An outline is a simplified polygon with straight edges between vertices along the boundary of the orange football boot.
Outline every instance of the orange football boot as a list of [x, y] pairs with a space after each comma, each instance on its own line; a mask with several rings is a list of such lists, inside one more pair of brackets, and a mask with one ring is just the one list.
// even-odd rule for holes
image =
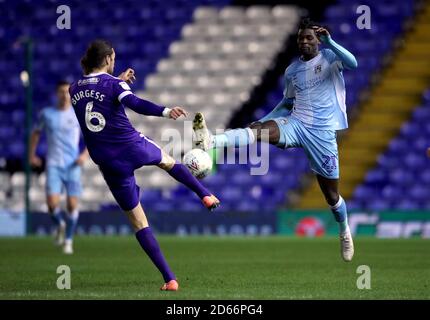
[[162, 291], [177, 291], [179, 289], [179, 285], [177, 281], [175, 280], [170, 280], [169, 282], [164, 284], [160, 289]]
[[205, 196], [202, 200], [202, 202], [207, 209], [211, 211], [212, 211], [218, 207], [220, 206], [220, 201], [213, 195], [209, 196]]

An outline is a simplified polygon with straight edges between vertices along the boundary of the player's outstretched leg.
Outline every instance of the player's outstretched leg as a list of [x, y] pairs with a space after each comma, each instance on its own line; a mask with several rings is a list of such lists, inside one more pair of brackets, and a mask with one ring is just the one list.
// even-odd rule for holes
[[62, 246], [64, 243], [64, 238], [66, 225], [64, 220], [61, 215], [61, 211], [59, 207], [60, 197], [61, 196], [54, 194], [56, 195], [48, 195], [47, 200], [48, 209], [51, 219], [53, 222], [55, 226], [55, 233], [54, 244], [58, 246]]
[[193, 141], [193, 148], [199, 148], [205, 150], [215, 148], [232, 147], [236, 147], [236, 148], [252, 144], [256, 141], [263, 141], [275, 145], [279, 144], [281, 135], [280, 130], [276, 121], [270, 119], [263, 122], [255, 122], [248, 127], [228, 130], [221, 134], [215, 135], [211, 135], [207, 127], [204, 117], [202, 113], [196, 113], [193, 123], [193, 129], [195, 138]]
[[215, 135], [211, 135], [207, 127], [206, 122], [202, 113], [198, 112], [195, 116], [193, 122], [193, 129], [195, 134], [195, 138], [193, 141], [193, 148], [198, 148], [206, 151], [206, 150], [214, 148], [231, 147], [231, 146], [238, 147], [245, 146], [251, 144], [255, 141], [255, 137], [253, 131], [249, 128], [241, 128], [237, 129], [229, 130], [221, 134]]
[[317, 175], [317, 179], [328, 204], [329, 204], [335, 219], [339, 225], [339, 231], [341, 250], [341, 255], [344, 261], [348, 262], [352, 260], [354, 253], [354, 246], [352, 237], [350, 229], [348, 225], [347, 210], [346, 204], [344, 200], [340, 195], [338, 191], [338, 179], [329, 179], [324, 177], [320, 175]]
[[79, 212], [77, 207], [78, 205], [78, 198], [73, 196], [67, 198], [68, 206], [68, 211], [66, 215], [66, 222], [65, 239], [63, 249], [63, 254], [73, 254], [73, 238], [77, 225], [79, 217]]
[[176, 291], [180, 288], [178, 282], [174, 274], [171, 270], [164, 257], [160, 247], [152, 232], [152, 231], [148, 224], [146, 216], [140, 203], [135, 208], [129, 211], [125, 211], [134, 229], [136, 238], [142, 248], [161, 273], [165, 282], [160, 289], [164, 291]]
[[179, 163], [175, 163], [171, 169], [167, 171], [173, 178], [182, 183], [195, 192], [202, 201], [205, 207], [211, 211], [218, 207], [220, 205], [220, 201], [203, 186], [190, 172], [183, 164]]
[[201, 199], [203, 204], [208, 210], [212, 211], [220, 205], [220, 201], [203, 186], [197, 178], [193, 176], [190, 172], [184, 165], [180, 163], [176, 163], [176, 161], [166, 153], [162, 152], [162, 160], [158, 166], [163, 169], [167, 171], [174, 179], [180, 182], [192, 190]]

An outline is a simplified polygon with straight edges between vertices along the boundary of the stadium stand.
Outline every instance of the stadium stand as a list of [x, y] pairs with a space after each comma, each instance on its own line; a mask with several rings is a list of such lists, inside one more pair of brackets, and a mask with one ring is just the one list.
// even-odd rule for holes
[[[261, 80], [262, 75], [290, 35], [296, 31], [301, 11], [294, 6], [276, 6], [272, 8], [266, 6], [234, 7], [227, 6], [219, 10], [211, 7], [200, 7], [194, 13], [194, 21], [183, 28], [182, 39], [171, 45], [169, 58], [161, 60], [157, 66], [157, 73], [147, 78], [145, 91], [141, 92], [142, 97], [146, 97], [164, 104], [172, 104], [185, 105], [190, 112], [204, 112], [210, 129], [225, 129], [231, 116], [249, 97], [249, 93]], [[245, 178], [249, 173], [239, 172], [240, 166], [220, 165], [216, 176], [204, 181], [223, 199], [223, 210], [250, 207], [259, 208], [265, 205], [259, 198], [264, 196], [261, 185], [257, 182], [258, 178]], [[152, 137], [162, 145], [167, 143], [161, 141], [161, 134], [165, 134], [167, 129], [175, 129], [184, 132], [182, 122], [167, 122], [161, 119], [142, 119], [130, 112], [129, 115], [135, 125], [145, 134]], [[186, 210], [198, 210], [201, 206], [198, 200], [189, 194], [181, 185], [170, 191], [176, 196], [172, 197], [166, 190], [165, 203], [159, 205], [168, 210], [177, 207], [177, 203], [167, 204], [171, 198], [181, 197], [181, 209]], [[177, 183], [161, 172], [154, 172], [147, 168], [137, 171], [142, 186], [153, 187], [148, 180], [155, 176], [159, 187], [162, 180], [173, 186]], [[259, 190], [255, 205], [252, 201], [245, 201], [241, 195], [249, 186], [245, 180], [254, 185]], [[144, 203], [155, 203], [155, 196], [151, 199], [151, 192], [143, 195]], [[224, 188], [223, 184], [229, 176], [235, 177], [228, 188]], [[279, 202], [274, 200], [269, 207], [274, 208]], [[188, 151], [192, 144], [183, 147], [184, 152]], [[268, 196], [273, 192], [264, 190]], [[191, 139], [191, 127], [189, 131]]]
[[[259, 6], [243, 7], [229, 6], [228, 0], [173, 0], [169, 1], [127, 1], [127, 10], [122, 2], [116, 11], [114, 7], [93, 10], [80, 6], [79, 1], [72, 1], [75, 25], [62, 40], [58, 35], [58, 30], [53, 26], [47, 35], [39, 32], [47, 16], [57, 17], [44, 5], [38, 6], [29, 27], [14, 14], [18, 10], [33, 10], [27, 3], [17, 2], [15, 7], [0, 3], [0, 10], [6, 12], [4, 25], [11, 24], [11, 29], [0, 28], [0, 45], [9, 49], [0, 51], [0, 71], [14, 76], [0, 91], [0, 155], [3, 164], [15, 159], [22, 160], [24, 149], [24, 93], [18, 74], [23, 67], [22, 59], [23, 51], [17, 40], [21, 34], [30, 34], [35, 40], [35, 112], [52, 101], [53, 89], [60, 76], [72, 80], [80, 75], [79, 58], [89, 40], [85, 19], [111, 19], [111, 23], [91, 27], [93, 31], [112, 40], [118, 52], [117, 72], [131, 65], [137, 70], [138, 80], [134, 88], [142, 88], [138, 95], [162, 104], [184, 105], [191, 112], [201, 111], [205, 113], [210, 129], [225, 129], [234, 113], [240, 110], [253, 88], [261, 82], [263, 74], [291, 34], [295, 32], [302, 11], [293, 6]], [[394, 204], [391, 200], [371, 201], [364, 196], [372, 188], [379, 187], [394, 198], [397, 191], [387, 178], [387, 166], [402, 163], [422, 163], [415, 153], [404, 154], [405, 138], [401, 136], [393, 140], [386, 152], [379, 157], [378, 166], [367, 174], [363, 184], [357, 187], [368, 170], [375, 165], [377, 157], [410, 114], [425, 83], [408, 82], [407, 71], [426, 78], [427, 61], [415, 59], [428, 50], [428, 44], [407, 45], [418, 37], [428, 39], [428, 9], [420, 16], [421, 26], [416, 27], [383, 75], [382, 80], [375, 82], [374, 78], [385, 66], [384, 61], [396, 48], [396, 38], [404, 32], [404, 24], [414, 13], [413, 0], [403, 1], [397, 0], [372, 4], [372, 30], [359, 30], [350, 22], [356, 20], [356, 5], [366, 4], [351, 0], [341, 0], [327, 8], [324, 19], [334, 38], [356, 55], [360, 66], [358, 71], [344, 73], [347, 89], [347, 103], [349, 114], [358, 116], [341, 145], [342, 192], [348, 197], [353, 196], [351, 207], [370, 206], [382, 207]], [[216, 174], [205, 179], [205, 183], [223, 200], [223, 211], [271, 211], [281, 206], [317, 207], [321, 208], [326, 206], [315, 184], [306, 189], [300, 203], [295, 200], [310, 172], [306, 157], [301, 149], [281, 150], [270, 146], [270, 171], [264, 176], [249, 175], [250, 165], [218, 165]], [[164, 172], [147, 168], [137, 171], [136, 178], [143, 189], [142, 200], [145, 207], [155, 211], [168, 211], [172, 210], [197, 211], [202, 209], [198, 199], [176, 183]], [[114, 201], [94, 163], [90, 161], [85, 164], [83, 178], [84, 189], [81, 210], [95, 210], [111, 205]], [[9, 173], [1, 172], [0, 199], [7, 208], [18, 209], [24, 192], [25, 177], [22, 172]], [[170, 128], [183, 130], [183, 124], [148, 117], [142, 118], [131, 112], [127, 112], [136, 128], [163, 146], [167, 141], [160, 135]], [[44, 195], [45, 174], [33, 174], [30, 193], [32, 208], [38, 211], [46, 211]], [[266, 114], [282, 98], [283, 80], [281, 76], [276, 88], [267, 94], [266, 101], [254, 113], [254, 121]], [[416, 137], [421, 149], [428, 143], [424, 120], [418, 124], [412, 121], [403, 127], [401, 135], [406, 133]], [[427, 184], [409, 190], [416, 198], [423, 197], [415, 206], [424, 207], [430, 205], [425, 201], [423, 188], [430, 188]], [[372, 136], [371, 126], [378, 126], [381, 118], [389, 115], [392, 121], [384, 121], [385, 133]], [[368, 35], [384, 32], [384, 36], [375, 41], [368, 41]], [[362, 98], [376, 83], [372, 100]], [[389, 98], [394, 93], [404, 95], [407, 103], [400, 103], [399, 97]], [[423, 116], [428, 105], [425, 99], [424, 105], [415, 112]], [[392, 179], [411, 175], [396, 167], [398, 174]], [[428, 182], [427, 172], [424, 168], [419, 178]], [[192, 145], [185, 144], [179, 148], [181, 152], [187, 151]], [[47, 146], [42, 143], [37, 153], [43, 154]], [[399, 202], [397, 197], [396, 207], [406, 207], [408, 203]], [[120, 23], [126, 15], [128, 19], [127, 27]], [[414, 95], [402, 90], [414, 87]], [[18, 143], [6, 143], [13, 137]], [[376, 144], [372, 148], [364, 140]], [[403, 159], [392, 155], [405, 154]], [[371, 155], [367, 149], [375, 150]], [[191, 137], [184, 136], [184, 142]]]
[[[12, 177], [2, 173], [2, 190], [0, 190], [0, 199], [5, 199], [4, 207], [18, 210], [22, 209], [22, 193], [24, 189], [23, 167], [22, 163], [25, 152], [24, 130], [25, 109], [25, 92], [20, 79], [20, 74], [24, 67], [24, 49], [22, 43], [25, 36], [30, 36], [34, 43], [33, 69], [35, 86], [33, 91], [35, 118], [38, 111], [43, 107], [53, 103], [56, 82], [61, 79], [74, 80], [82, 73], [79, 64], [80, 58], [94, 34], [107, 38], [113, 43], [119, 54], [116, 68], [117, 72], [131, 66], [136, 70], [138, 76], [136, 88], [143, 87], [146, 76], [154, 71], [159, 60], [167, 56], [170, 44], [181, 36], [182, 27], [191, 20], [194, 10], [199, 6], [225, 6], [231, 1], [225, 0], [180, 0], [158, 1], [137, 1], [129, 0], [118, 2], [113, 1], [107, 6], [101, 6], [96, 2], [84, 2], [73, 0], [67, 3], [73, 9], [71, 13], [73, 24], [70, 30], [58, 30], [54, 24], [58, 17], [55, 8], [62, 3], [53, 1], [38, 3], [36, 7], [30, 1], [0, 2], [0, 12], [2, 12], [2, 23], [0, 27], [0, 72], [8, 75], [8, 80], [0, 88], [0, 166], [12, 173]], [[98, 210], [100, 202], [94, 199], [113, 199], [101, 179], [94, 169], [94, 165], [88, 162], [84, 174], [83, 210]], [[31, 201], [34, 210], [46, 210], [43, 193], [45, 178], [43, 172], [40, 176], [34, 175], [32, 180]], [[43, 140], [37, 152], [42, 155], [46, 152], [46, 145]], [[86, 24], [87, 20], [101, 20], [100, 24]], [[9, 143], [10, 139], [14, 139], [14, 143]], [[155, 176], [151, 181], [158, 181]], [[123, 23], [126, 16], [127, 24]]]
[[376, 165], [366, 173], [364, 181], [355, 188], [352, 199], [349, 204], [351, 208], [363, 208], [373, 210], [397, 209], [401, 210], [410, 209], [430, 209], [430, 174], [429, 165], [430, 161], [426, 156], [426, 150], [430, 145], [430, 90], [428, 89], [424, 91], [422, 104], [417, 106], [413, 111], [411, 119], [403, 124], [399, 134], [391, 140], [385, 151], [378, 156]]

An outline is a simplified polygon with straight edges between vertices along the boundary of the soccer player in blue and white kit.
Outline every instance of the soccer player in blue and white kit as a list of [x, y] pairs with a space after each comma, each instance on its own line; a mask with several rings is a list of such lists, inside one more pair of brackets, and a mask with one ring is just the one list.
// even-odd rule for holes
[[[69, 92], [69, 83], [65, 81], [60, 81], [57, 85], [57, 106], [44, 108], [39, 115], [38, 123], [32, 133], [30, 142], [29, 159], [30, 164], [35, 167], [39, 167], [42, 163], [40, 158], [36, 154], [36, 148], [43, 130], [46, 134], [48, 147], [47, 149], [46, 184], [47, 200], [48, 210], [56, 227], [56, 245], [63, 245], [63, 252], [66, 254], [73, 254], [73, 237], [79, 217], [78, 204], [81, 191], [81, 167], [88, 156], [86, 148], [80, 153], [79, 143], [81, 134], [79, 125], [72, 107]], [[67, 195], [67, 213], [65, 217], [66, 222], [61, 215], [59, 204], [63, 186], [65, 187]]]
[[183, 164], [178, 163], [151, 140], [134, 129], [130, 123], [124, 111], [125, 106], [140, 114], [151, 116], [164, 117], [175, 120], [181, 116], [187, 116], [186, 111], [180, 107], [168, 108], [137, 97], [133, 94], [129, 85], [135, 79], [134, 70], [128, 69], [118, 77], [112, 76], [114, 68], [116, 54], [111, 44], [104, 40], [95, 40], [89, 46], [81, 62], [84, 72], [83, 78], [73, 83], [70, 88], [70, 92], [73, 107], [80, 125], [90, 156], [99, 167], [109, 188], [120, 207], [127, 215], [134, 229], [137, 240], [143, 249], [162, 274], [165, 282], [160, 290], [177, 291], [179, 286], [175, 276], [170, 269], [150, 228], [144, 212], [139, 200], [139, 190], [134, 175], [134, 170], [145, 165], [155, 165], [163, 169], [175, 179], [194, 191], [202, 201], [204, 206], [210, 210], [215, 209], [219, 204], [218, 199], [207, 190], [189, 171]]
[[[358, 64], [354, 56], [348, 51], [333, 40], [326, 29], [304, 18], [300, 24], [297, 41], [301, 56], [290, 65], [285, 72], [285, 84], [284, 97], [270, 113], [247, 128], [230, 130], [222, 134], [211, 136], [201, 113], [197, 113], [194, 120], [193, 128], [195, 132], [195, 146], [205, 149], [233, 146], [238, 147], [250, 144], [256, 141], [264, 141], [282, 148], [299, 147], [303, 148], [310, 162], [311, 168], [316, 175], [321, 189], [339, 225], [342, 257], [345, 261], [351, 261], [354, 253], [353, 241], [347, 220], [347, 210], [345, 202], [338, 192], [339, 164], [336, 131], [348, 128], [345, 101], [345, 85], [342, 73], [344, 69], [356, 69]], [[319, 46], [321, 42], [325, 44], [327, 48], [320, 50]]]

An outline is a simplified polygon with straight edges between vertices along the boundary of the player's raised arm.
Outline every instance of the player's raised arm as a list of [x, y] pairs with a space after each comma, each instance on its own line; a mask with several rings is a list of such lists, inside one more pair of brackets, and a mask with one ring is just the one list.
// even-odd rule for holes
[[328, 30], [322, 27], [314, 27], [315, 32], [321, 42], [327, 45], [337, 56], [340, 59], [344, 66], [350, 69], [355, 69], [358, 65], [357, 61], [353, 54], [333, 40]]
[[147, 100], [140, 98], [133, 94], [129, 94], [120, 100], [122, 104], [136, 112], [145, 115], [152, 116], [156, 116], [170, 118], [175, 120], [181, 116], [188, 116], [187, 112], [181, 107], [168, 108], [166, 107], [160, 106]]
[[156, 116], [170, 118], [175, 120], [181, 116], [188, 116], [187, 112], [181, 107], [168, 108], [163, 106], [160, 106], [147, 100], [138, 97], [132, 93], [131, 89], [128, 84], [133, 82], [136, 79], [134, 70], [129, 67], [126, 71], [120, 74], [119, 78], [125, 82], [119, 82], [117, 87], [118, 93], [118, 99], [123, 105], [140, 114], [151, 116]]

